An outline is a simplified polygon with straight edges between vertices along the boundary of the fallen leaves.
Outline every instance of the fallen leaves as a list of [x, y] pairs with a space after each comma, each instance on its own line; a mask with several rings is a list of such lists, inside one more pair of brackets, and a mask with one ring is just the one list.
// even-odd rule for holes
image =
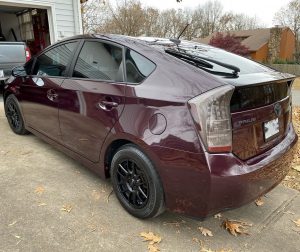
[[35, 193], [40, 195], [44, 193], [45, 189], [43, 186], [39, 186], [37, 187], [36, 188], [34, 192], [35, 192]]
[[93, 199], [93, 200], [98, 201], [101, 197], [101, 193], [99, 191], [95, 190], [93, 190], [91, 194], [91, 195]]
[[227, 220], [223, 221], [222, 226], [232, 234], [232, 235], [237, 236], [239, 234], [249, 234], [246, 229], [247, 226], [251, 227], [252, 225], [251, 223], [243, 222], [244, 221], [231, 220], [225, 219]]
[[297, 171], [300, 172], [300, 165], [296, 165], [298, 166], [294, 166], [291, 168]]
[[262, 198], [257, 198], [259, 199], [255, 200], [255, 204], [258, 206], [260, 206], [264, 205], [264, 202]]
[[[294, 156], [291, 161], [292, 165], [291, 169], [288, 175], [284, 180], [282, 184], [287, 187], [300, 191], [300, 143], [298, 142]], [[300, 107], [298, 106], [293, 106], [293, 120], [294, 128], [295, 130], [298, 135], [300, 134]]]
[[18, 222], [16, 221], [11, 222], [13, 223], [8, 224], [8, 226], [12, 226], [16, 224]]
[[297, 221], [292, 221], [297, 225], [295, 226], [300, 227], [300, 219], [295, 220]]
[[160, 243], [162, 239], [160, 236], [156, 235], [152, 232], [147, 232], [149, 233], [143, 232], [139, 234], [141, 235], [140, 236], [144, 238], [144, 241], [149, 241], [149, 245], [150, 244]]
[[220, 213], [217, 214], [213, 216], [215, 217], [213, 218], [217, 219], [221, 219], [222, 218], [222, 214]]
[[208, 249], [204, 247], [203, 246], [200, 250], [200, 252], [215, 252], [209, 248]]
[[44, 206], [48, 205], [46, 203], [42, 202], [38, 204], [38, 207]]
[[152, 244], [148, 244], [148, 246], [147, 247], [149, 252], [159, 252], [160, 250], [156, 245]]
[[64, 212], [70, 213], [72, 211], [73, 207], [72, 205], [68, 204], [64, 205], [61, 209], [61, 211], [66, 211]]
[[200, 231], [202, 235], [212, 237], [213, 235], [212, 231], [206, 228], [202, 227], [198, 227], [198, 228]]
[[108, 194], [106, 198], [106, 202], [109, 203], [110, 196], [113, 194], [113, 189], [112, 189], [109, 194]]
[[148, 241], [148, 245], [147, 247], [149, 252], [156, 252], [160, 251], [160, 250], [157, 245], [161, 242], [162, 238], [160, 236], [156, 235], [152, 232], [142, 232], [141, 231], [140, 236], [144, 238], [144, 241]]

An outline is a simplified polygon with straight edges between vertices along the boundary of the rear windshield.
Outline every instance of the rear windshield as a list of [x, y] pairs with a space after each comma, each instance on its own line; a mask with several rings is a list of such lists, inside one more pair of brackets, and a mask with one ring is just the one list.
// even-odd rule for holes
[[[169, 44], [164, 43], [163, 45], [165, 49], [174, 49], [180, 52], [188, 53], [190, 55], [203, 57], [215, 60], [224, 63], [232, 65], [241, 69], [240, 74], [246, 74], [263, 72], [270, 71], [270, 68], [244, 57], [228, 52], [224, 50], [207, 45], [194, 42], [182, 41], [178, 47], [171, 43], [167, 43]], [[213, 65], [213, 71], [227, 72], [229, 73], [233, 71], [231, 70], [211, 62], [208, 62]], [[155, 45], [157, 46], [159, 42]]]

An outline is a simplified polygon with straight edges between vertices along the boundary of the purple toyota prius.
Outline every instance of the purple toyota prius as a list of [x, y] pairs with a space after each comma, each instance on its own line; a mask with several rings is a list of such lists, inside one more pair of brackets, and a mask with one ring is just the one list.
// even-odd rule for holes
[[166, 209], [195, 217], [205, 217], [226, 209], [235, 208], [253, 201], [279, 184], [288, 172], [297, 139], [291, 120], [292, 113], [291, 87], [295, 76], [281, 73], [250, 60], [210, 46], [176, 39], [136, 38], [117, 35], [87, 35], [68, 38], [49, 47], [22, 67], [14, 69], [4, 91], [5, 111], [11, 129], [17, 134], [22, 135], [31, 132], [69, 155], [104, 178], [110, 178], [116, 195], [122, 206], [131, 214], [139, 218], [156, 217]]

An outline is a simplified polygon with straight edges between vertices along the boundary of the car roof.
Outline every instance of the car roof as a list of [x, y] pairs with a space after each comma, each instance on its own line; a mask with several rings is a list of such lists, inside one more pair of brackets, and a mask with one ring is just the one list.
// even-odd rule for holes
[[[130, 46], [140, 44], [140, 45], [149, 46], [153, 49], [154, 48], [162, 50], [166, 47], [177, 47], [176, 43], [168, 38], [152, 37], [143, 36], [137, 37], [123, 35], [115, 34], [82, 34], [84, 35], [79, 35], [71, 37], [64, 39], [59, 42], [77, 39], [93, 39], [97, 38], [106, 40], [122, 44], [126, 46]], [[197, 42], [184, 40], [180, 40], [180, 46], [190, 47], [194, 47], [197, 46], [197, 48], [202, 47], [200, 48], [207, 49], [217, 49], [209, 45], [203, 44]]]

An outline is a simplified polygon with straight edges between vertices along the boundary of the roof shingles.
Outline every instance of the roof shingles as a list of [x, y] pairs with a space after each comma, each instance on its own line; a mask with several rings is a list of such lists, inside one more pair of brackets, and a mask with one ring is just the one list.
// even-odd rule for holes
[[[264, 28], [260, 29], [246, 30], [237, 31], [233, 31], [229, 32], [230, 34], [234, 34], [236, 37], [240, 37], [243, 38], [242, 43], [244, 45], [249, 48], [250, 51], [256, 51], [259, 49], [269, 41], [271, 28]], [[201, 39], [195, 39], [195, 41], [206, 44], [209, 44], [211, 38], [217, 34], [217, 32]], [[227, 32], [222, 32], [224, 35], [228, 33]]]

